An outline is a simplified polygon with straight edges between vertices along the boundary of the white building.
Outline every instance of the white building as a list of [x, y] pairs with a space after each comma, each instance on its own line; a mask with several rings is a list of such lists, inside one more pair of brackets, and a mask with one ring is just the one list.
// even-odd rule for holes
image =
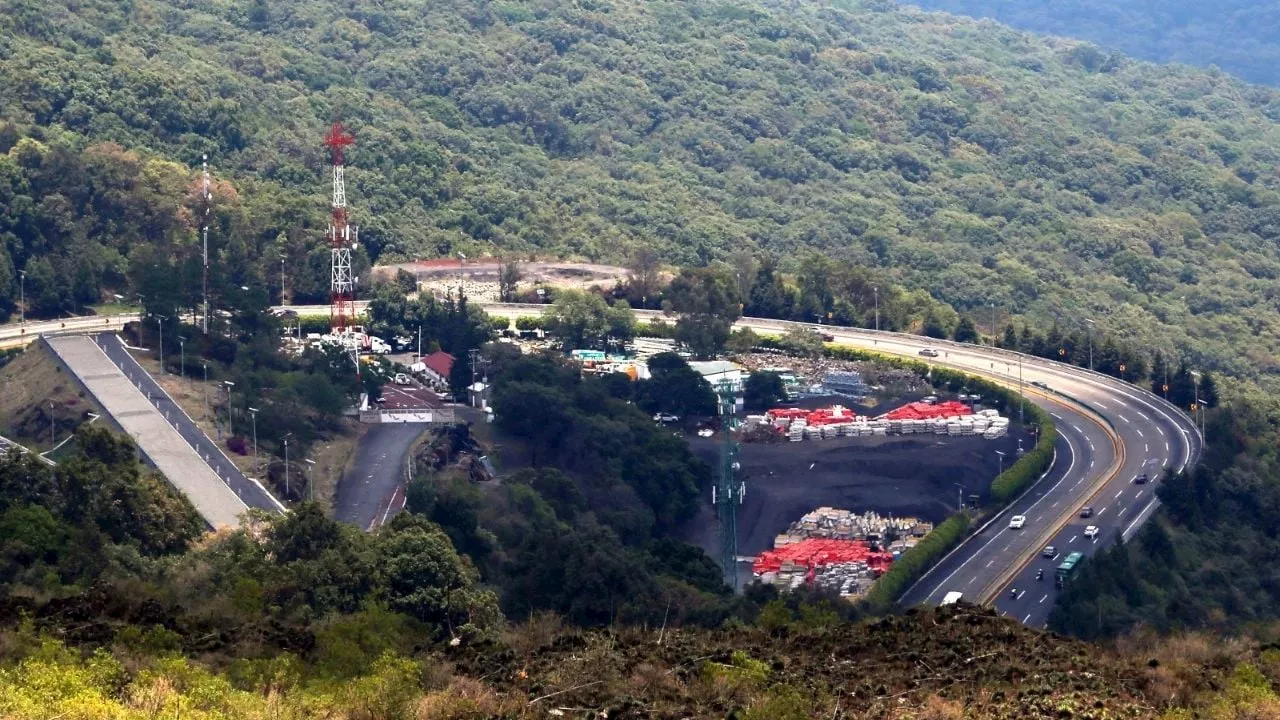
[[729, 361], [718, 360], [714, 361], [692, 361], [688, 363], [691, 368], [709, 382], [714, 390], [723, 381], [728, 381], [732, 386], [735, 393], [741, 393], [746, 374], [741, 367]]

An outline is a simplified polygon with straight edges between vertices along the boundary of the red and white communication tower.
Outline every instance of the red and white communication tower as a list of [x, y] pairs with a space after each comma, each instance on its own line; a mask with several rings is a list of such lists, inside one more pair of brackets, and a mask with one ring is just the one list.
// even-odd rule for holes
[[331, 251], [331, 332], [335, 334], [346, 333], [354, 316], [354, 292], [356, 280], [352, 273], [351, 252], [358, 242], [358, 228], [348, 224], [344, 177], [344, 148], [354, 144], [354, 137], [339, 123], [335, 121], [322, 142], [331, 149], [333, 172], [332, 208], [329, 236]]

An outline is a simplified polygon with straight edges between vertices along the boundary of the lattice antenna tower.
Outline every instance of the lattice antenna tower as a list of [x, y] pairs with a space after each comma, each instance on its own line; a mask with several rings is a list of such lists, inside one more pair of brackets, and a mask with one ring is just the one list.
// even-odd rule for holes
[[330, 149], [333, 172], [331, 220], [329, 230], [329, 238], [331, 253], [331, 306], [330, 310], [331, 330], [334, 334], [343, 334], [347, 332], [354, 317], [354, 292], [356, 281], [352, 269], [352, 249], [358, 244], [358, 228], [349, 224], [344, 179], [344, 149], [354, 144], [354, 137], [338, 122], [334, 122], [322, 142]]
[[738, 547], [736, 522], [738, 509], [742, 504], [745, 494], [745, 482], [737, 480], [736, 474], [740, 467], [737, 459], [740, 447], [733, 437], [733, 431], [739, 424], [734, 414], [736, 407], [736, 389], [731, 381], [723, 380], [717, 384], [716, 391], [718, 397], [722, 429], [719, 447], [720, 460], [717, 481], [713, 487], [712, 500], [717, 510], [722, 566], [726, 581], [733, 588], [737, 588]]
[[209, 319], [210, 313], [208, 295], [209, 256], [208, 249], [208, 226], [212, 205], [212, 197], [210, 187], [210, 175], [208, 169], [208, 157], [206, 153], [202, 157], [202, 184], [201, 199], [203, 207], [203, 213], [201, 233], [202, 240], [202, 330], [206, 335], [209, 330]]

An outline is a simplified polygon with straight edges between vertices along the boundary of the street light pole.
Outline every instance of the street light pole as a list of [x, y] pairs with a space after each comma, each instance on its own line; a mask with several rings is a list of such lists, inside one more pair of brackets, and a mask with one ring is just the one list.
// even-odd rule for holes
[[284, 447], [284, 475], [286, 492], [285, 497], [286, 502], [289, 500], [289, 465], [288, 442], [287, 436], [283, 439]]
[[233, 409], [232, 394], [232, 389], [235, 383], [228, 380], [223, 381], [226, 387], [227, 399], [228, 425], [227, 434], [228, 438], [234, 437], [233, 426], [233, 417], [232, 413]]
[[163, 338], [163, 324], [167, 317], [160, 315], [155, 315], [159, 322], [159, 349], [160, 371], [161, 375], [165, 374]]
[[996, 345], [998, 341], [998, 337], [996, 325], [996, 310], [994, 302], [989, 303], [991, 311], [991, 313], [992, 346]]
[[180, 348], [180, 375], [185, 378], [185, 338], [181, 337], [179, 338]]
[[873, 291], [875, 302], [875, 328], [878, 332], [880, 329], [879, 317], [878, 302], [878, 286], [873, 286]]
[[50, 409], [51, 435], [51, 450], [56, 444], [56, 432], [54, 412], [54, 402], [50, 401], [49, 405]]
[[251, 414], [254, 455], [254, 466], [256, 471], [259, 462], [258, 443], [256, 432], [256, 416], [258, 412], [258, 408], [250, 407], [248, 409]]
[[1197, 371], [1191, 371], [1191, 375], [1195, 378], [1193, 397], [1195, 405], [1196, 416], [1193, 416], [1193, 424], [1198, 416], [1200, 427], [1200, 432], [1202, 439], [1204, 436], [1204, 410], [1203, 403], [1199, 395], [1199, 388], [1201, 377], [1201, 373]]
[[1003, 473], [1003, 460], [1005, 456], [1004, 452], [997, 450], [995, 452], [998, 457], [998, 476]]
[[309, 499], [314, 499], [313, 480], [313, 472], [315, 461], [309, 458], [304, 460], [307, 466], [307, 473], [308, 491]]
[[281, 289], [280, 304], [283, 306], [287, 305], [285, 297], [285, 271], [286, 257], [282, 255], [281, 258]]
[[1022, 359], [1020, 354], [1019, 357], [1019, 414], [1020, 426], [1025, 424], [1024, 410], [1025, 406], [1025, 400], [1023, 386]]
[[25, 282], [26, 270], [19, 270], [20, 280], [20, 324], [25, 324]]
[[1085, 317], [1085, 321], [1088, 325], [1089, 359], [1089, 368], [1092, 372], [1094, 368], [1093, 360], [1092, 337], [1092, 333], [1095, 326], [1095, 321]]

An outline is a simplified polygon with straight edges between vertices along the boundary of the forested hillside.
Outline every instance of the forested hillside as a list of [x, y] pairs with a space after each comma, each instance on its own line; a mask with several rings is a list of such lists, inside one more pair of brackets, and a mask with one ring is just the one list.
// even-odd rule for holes
[[1280, 268], [1276, 150], [1280, 95], [1214, 73], [1141, 64], [1075, 42], [1036, 39], [995, 25], [896, 8], [883, 0], [801, 4], [582, 0], [576, 3], [266, 0], [220, 2], [4, 0], [0, 4], [0, 53], [7, 73], [0, 87], [0, 249], [0, 311], [12, 309], [17, 288], [8, 267], [25, 268], [33, 303], [50, 314], [131, 289], [146, 272], [164, 274], [189, 300], [195, 291], [199, 205], [193, 188], [201, 155], [208, 152], [218, 179], [212, 236], [217, 292], [231, 302], [240, 285], [277, 289], [282, 254], [292, 295], [306, 299], [324, 290], [327, 255], [321, 246], [327, 189], [320, 136], [335, 115], [355, 129], [348, 193], [370, 259], [527, 251], [616, 260], [643, 245], [682, 265], [716, 261], [742, 249], [775, 256], [786, 271], [806, 248], [893, 276], [896, 284], [926, 289], [961, 312], [987, 318], [990, 306], [1080, 333], [1091, 316], [1100, 329], [1237, 376], [1266, 377], [1277, 371], [1280, 317], [1272, 297]]
[[1280, 4], [1270, 0], [979, 0], [910, 0], [912, 5], [977, 17], [989, 17], [1023, 30], [1087, 39], [1140, 58], [1164, 62], [1177, 62], [1203, 66], [1215, 65], [1250, 82], [1280, 85]]

